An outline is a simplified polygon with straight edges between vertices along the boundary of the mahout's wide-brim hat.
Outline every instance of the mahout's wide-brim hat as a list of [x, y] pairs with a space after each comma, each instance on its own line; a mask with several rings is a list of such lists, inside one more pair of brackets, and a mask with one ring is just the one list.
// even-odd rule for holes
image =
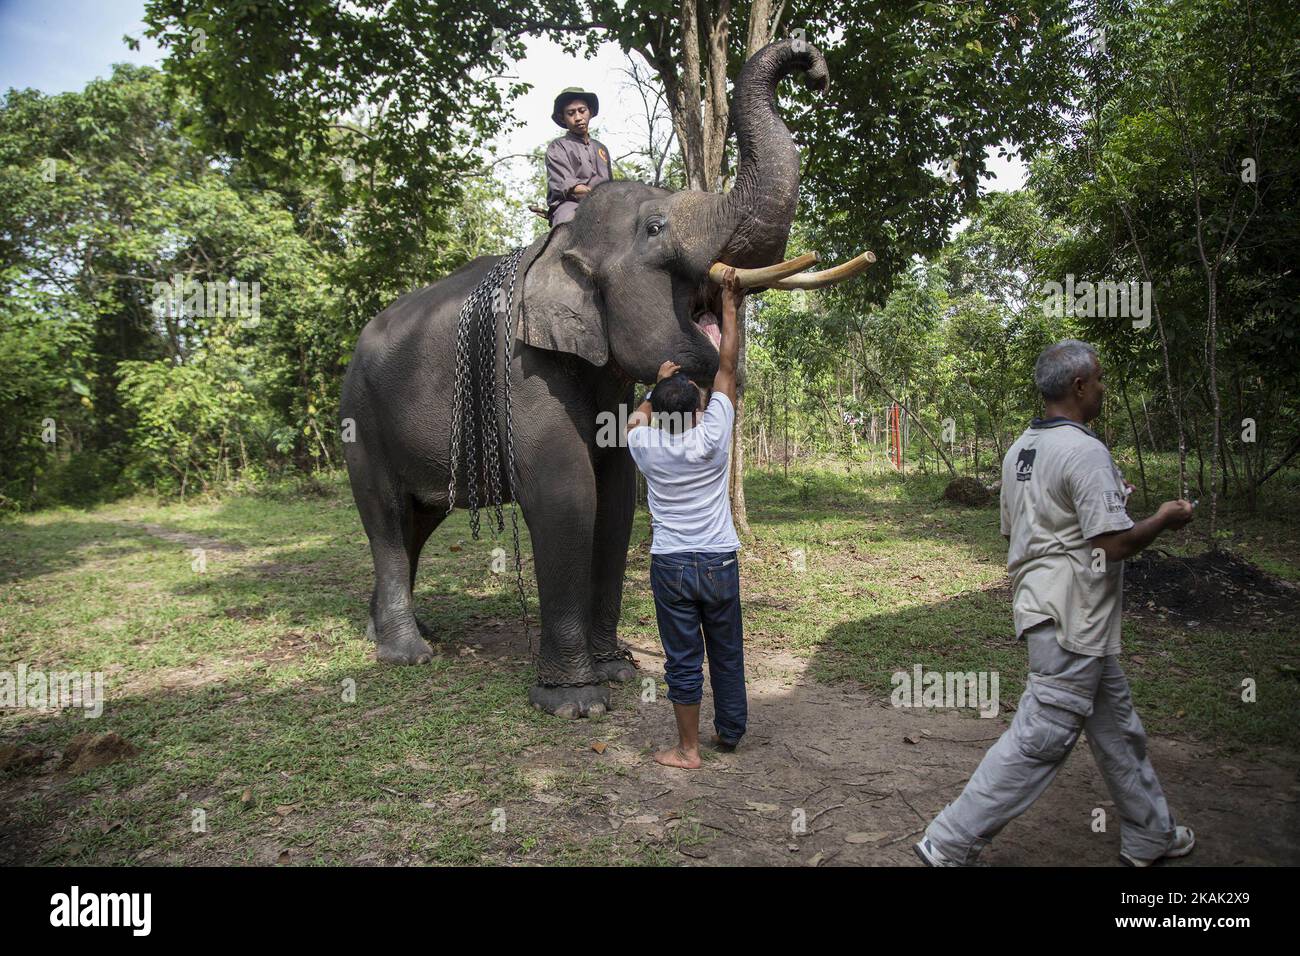
[[552, 119], [558, 126], [567, 129], [562, 117], [562, 111], [563, 107], [574, 100], [583, 100], [588, 106], [592, 117], [597, 116], [599, 109], [599, 101], [596, 94], [577, 87], [571, 87], [563, 90], [555, 99], [553, 108]]

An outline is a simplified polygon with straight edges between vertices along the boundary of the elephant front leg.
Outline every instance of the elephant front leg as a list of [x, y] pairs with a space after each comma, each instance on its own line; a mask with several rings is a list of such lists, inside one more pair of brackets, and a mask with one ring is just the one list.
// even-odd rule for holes
[[529, 692], [531, 705], [561, 717], [600, 716], [609, 709], [610, 690], [597, 674], [589, 651], [591, 558], [596, 506], [595, 481], [585, 454], [580, 461], [586, 469], [556, 469], [539, 478], [546, 486], [522, 489], [521, 498], [533, 546], [541, 619], [541, 644], [537, 662], [537, 683]]
[[606, 453], [596, 466], [597, 509], [592, 554], [591, 588], [592, 592], [591, 626], [588, 644], [597, 676], [602, 680], [625, 682], [636, 678], [636, 668], [627, 649], [620, 645], [617, 637], [630, 536], [635, 506], [635, 465], [627, 448], [616, 448]]

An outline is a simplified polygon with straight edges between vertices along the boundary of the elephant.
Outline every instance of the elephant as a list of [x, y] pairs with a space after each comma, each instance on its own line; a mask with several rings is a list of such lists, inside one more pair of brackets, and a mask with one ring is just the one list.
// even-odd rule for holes
[[[513, 301], [498, 334], [511, 336], [509, 381], [515, 465], [514, 496], [532, 538], [541, 629], [532, 706], [562, 717], [598, 716], [610, 708], [610, 681], [632, 680], [636, 670], [618, 640], [623, 584], [635, 504], [635, 470], [626, 444], [597, 441], [601, 413], [626, 417], [635, 383], [653, 383], [664, 360], [671, 359], [705, 388], [718, 370], [716, 328], [721, 298], [715, 264], [761, 271], [782, 260], [797, 207], [799, 153], [775, 106], [778, 80], [799, 70], [811, 90], [824, 90], [829, 80], [824, 56], [810, 43], [782, 39], [763, 48], [745, 63], [735, 86], [729, 122], [738, 139], [738, 169], [730, 192], [672, 191], [625, 179], [601, 183], [581, 202], [573, 221], [559, 225], [524, 249], [517, 265]], [[380, 661], [416, 665], [431, 659], [430, 631], [414, 614], [412, 592], [421, 548], [451, 508], [469, 505], [464, 463], [449, 492], [458, 317], [462, 306], [501, 258], [487, 255], [396, 301], [367, 324], [357, 341], [341, 390], [340, 417], [354, 432], [343, 448], [353, 495], [371, 548], [375, 577], [368, 628]], [[493, 413], [504, 435], [501, 386]], [[504, 382], [504, 349], [498, 347], [498, 383]]]

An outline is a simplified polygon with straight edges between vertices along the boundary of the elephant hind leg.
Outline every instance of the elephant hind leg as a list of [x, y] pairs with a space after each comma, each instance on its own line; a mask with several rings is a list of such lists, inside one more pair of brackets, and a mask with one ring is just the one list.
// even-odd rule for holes
[[421, 636], [413, 611], [412, 586], [414, 567], [409, 546], [415, 539], [415, 519], [409, 497], [384, 486], [390, 482], [373, 476], [365, 483], [366, 495], [356, 495], [361, 518], [370, 543], [375, 572], [375, 585], [371, 600], [367, 636], [376, 642], [376, 658], [384, 662], [404, 664], [427, 663], [432, 657], [432, 650]]
[[[409, 582], [412, 595], [414, 594], [419, 559], [423, 548], [431, 534], [446, 518], [445, 510], [422, 508], [417, 504], [411, 508], [411, 519], [404, 530], [404, 543], [409, 564]], [[366, 637], [371, 641], [376, 641], [375, 615], [379, 594], [378, 583], [372, 593]], [[435, 631], [416, 613], [415, 622], [420, 636], [428, 641], [436, 640]]]
[[[412, 506], [412, 520], [409, 527], [406, 546], [410, 568], [410, 587], [414, 595], [418, 564], [423, 547], [432, 533], [447, 517], [445, 509], [441, 507], [433, 508], [423, 508], [417, 503]], [[419, 634], [428, 641], [437, 640], [433, 629], [416, 614], [415, 619]]]

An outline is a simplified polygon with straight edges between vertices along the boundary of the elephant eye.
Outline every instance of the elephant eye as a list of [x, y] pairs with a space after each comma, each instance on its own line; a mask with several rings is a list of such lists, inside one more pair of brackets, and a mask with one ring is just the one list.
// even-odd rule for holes
[[662, 219], [655, 218], [649, 221], [647, 225], [647, 234], [651, 236], [657, 236], [662, 231], [666, 224]]

